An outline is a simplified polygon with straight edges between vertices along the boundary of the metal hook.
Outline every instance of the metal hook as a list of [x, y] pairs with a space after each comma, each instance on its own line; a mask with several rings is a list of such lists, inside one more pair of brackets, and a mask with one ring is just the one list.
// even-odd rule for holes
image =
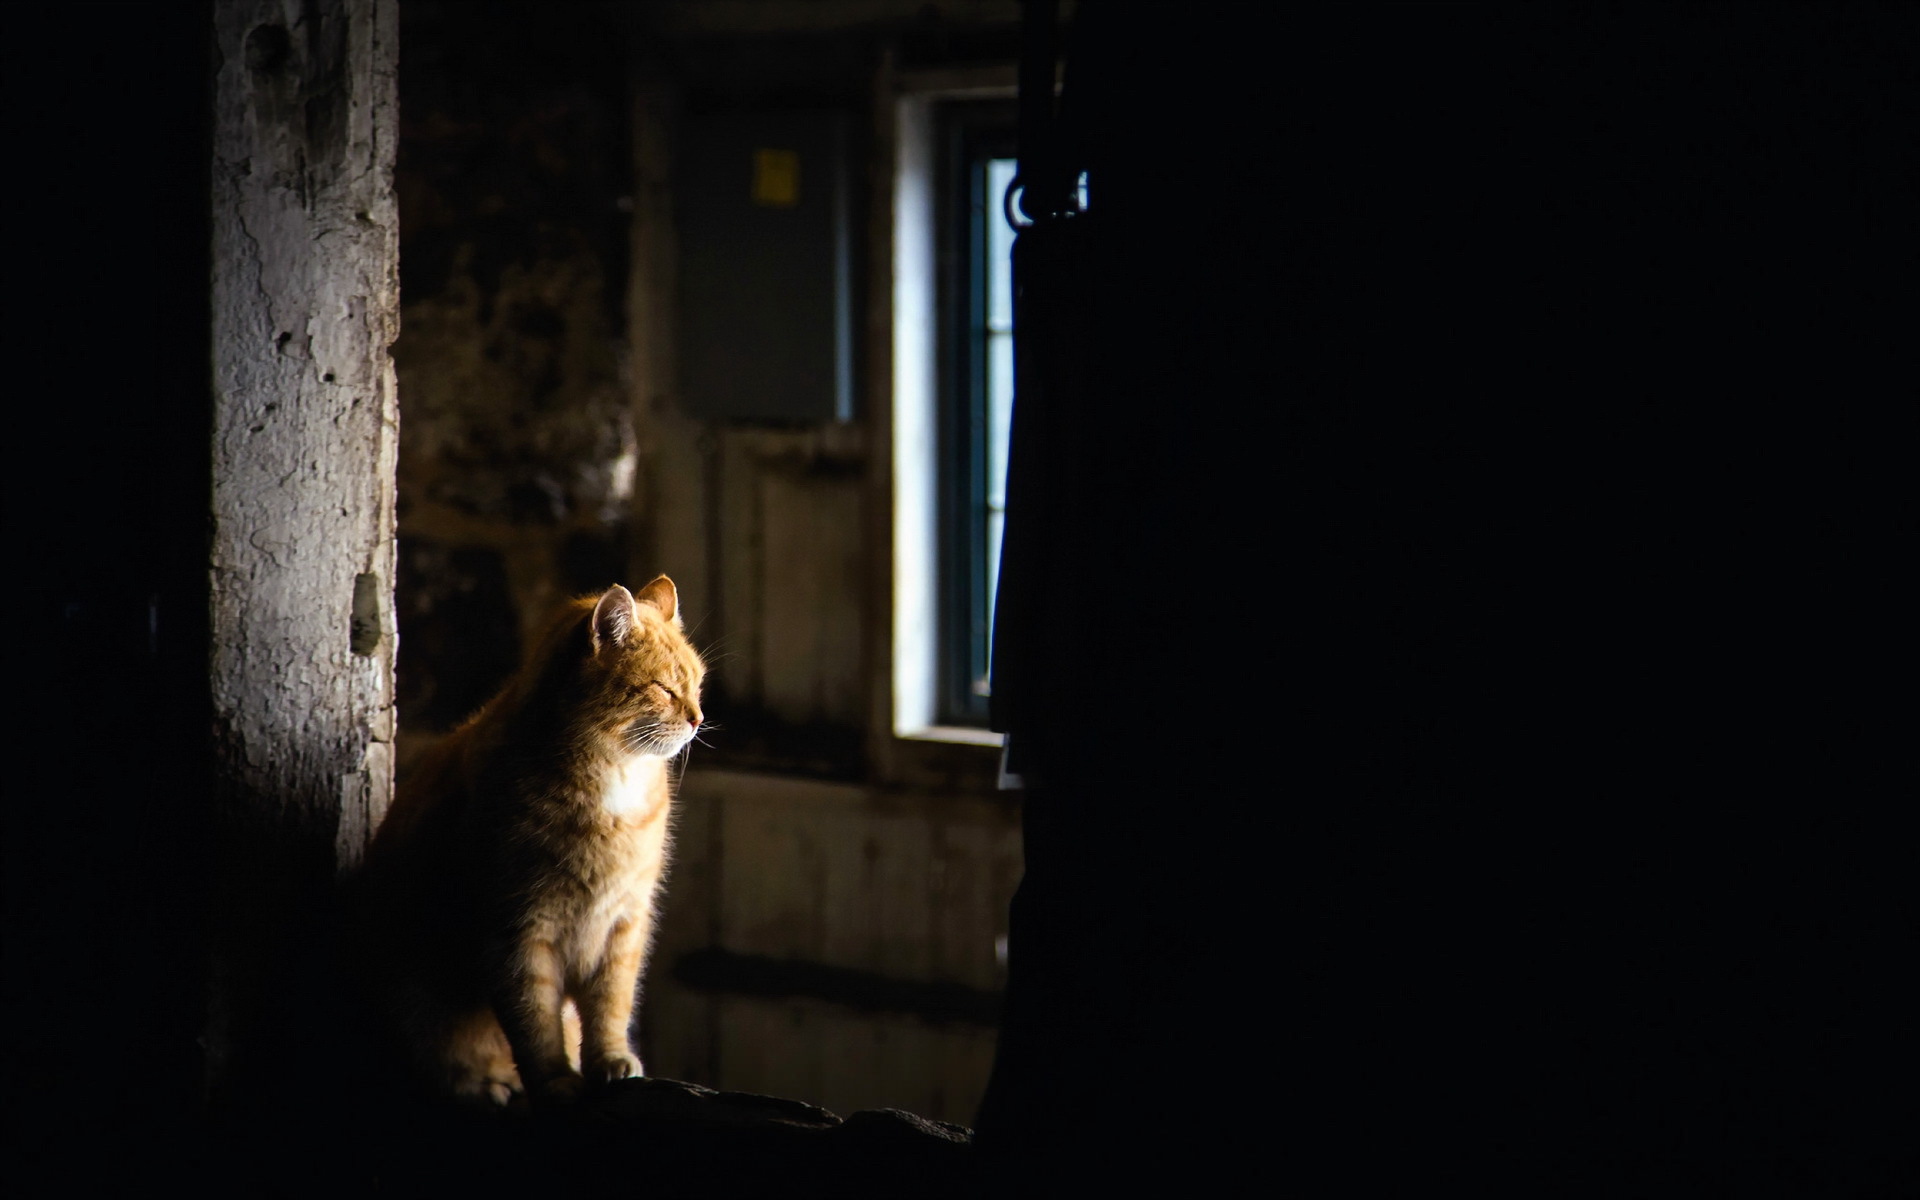
[[1014, 201], [1015, 194], [1025, 189], [1020, 175], [1016, 172], [1010, 180], [1003, 194], [1003, 216], [1008, 226], [1017, 232], [1032, 226], [1032, 221], [1020, 221], [1016, 216], [1017, 211]]
[[[1009, 226], [1017, 232], [1029, 228], [1035, 223], [1031, 220], [1023, 221], [1016, 217], [1017, 210], [1014, 200], [1015, 195], [1025, 189], [1021, 176], [1017, 173], [1010, 179], [1002, 200], [1003, 216]], [[1085, 211], [1079, 203], [1077, 187], [1068, 199], [1071, 206], [1053, 215], [1063, 217], [1078, 215]]]

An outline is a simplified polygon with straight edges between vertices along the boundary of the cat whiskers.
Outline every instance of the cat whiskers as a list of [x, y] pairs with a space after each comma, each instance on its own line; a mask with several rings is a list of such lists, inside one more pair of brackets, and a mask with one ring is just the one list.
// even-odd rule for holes
[[654, 753], [670, 743], [670, 739], [663, 735], [667, 727], [665, 722], [655, 721], [650, 723], [629, 725], [622, 733], [622, 741], [630, 753]]
[[719, 727], [711, 724], [695, 727], [689, 735], [683, 735], [681, 722], [674, 720], [656, 720], [652, 722], [631, 724], [621, 731], [621, 741], [628, 753], [656, 755], [675, 758], [683, 757], [690, 749], [693, 742], [698, 741], [711, 747], [711, 743], [706, 743], [700, 734]]
[[[730, 636], [722, 636], [710, 644], [704, 646], [700, 653], [702, 660], [710, 667], [716, 662], [736, 655], [728, 649]], [[705, 625], [704, 619], [685, 632], [689, 641], [696, 641], [698, 633]]]

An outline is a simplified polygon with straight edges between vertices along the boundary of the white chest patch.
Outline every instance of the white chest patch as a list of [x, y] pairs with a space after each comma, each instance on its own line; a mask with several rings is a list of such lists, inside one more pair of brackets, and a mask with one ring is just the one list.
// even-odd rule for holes
[[663, 772], [659, 760], [640, 759], [630, 763], [609, 779], [601, 798], [601, 805], [604, 811], [616, 817], [629, 816], [646, 811], [657, 799], [657, 790], [662, 781]]

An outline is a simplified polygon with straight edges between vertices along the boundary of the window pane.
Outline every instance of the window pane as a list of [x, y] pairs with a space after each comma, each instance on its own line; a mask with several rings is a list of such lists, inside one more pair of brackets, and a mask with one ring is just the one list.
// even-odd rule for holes
[[985, 564], [988, 634], [991, 638], [1005, 508], [1008, 448], [1014, 391], [1013, 376], [1011, 254], [1014, 232], [1005, 219], [1004, 196], [1017, 166], [1014, 159], [993, 159], [987, 164], [988, 196], [994, 207], [989, 212], [985, 273], [987, 288], [987, 362], [985, 394]]
[[1013, 400], [1013, 339], [1010, 332], [993, 332], [988, 339], [988, 389], [986, 476], [985, 496], [989, 511], [997, 512], [1004, 508], [1008, 446]]
[[987, 164], [987, 258], [989, 274], [988, 327], [993, 330], [1010, 330], [1012, 326], [1012, 309], [1010, 279], [1010, 259], [1014, 230], [1005, 222], [1004, 194], [1015, 173], [1016, 163], [1013, 158], [991, 159]]

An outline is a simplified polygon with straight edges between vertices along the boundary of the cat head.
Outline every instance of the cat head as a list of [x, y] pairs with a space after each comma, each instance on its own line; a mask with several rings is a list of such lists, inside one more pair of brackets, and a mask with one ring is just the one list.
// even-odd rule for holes
[[699, 702], [705, 666], [687, 639], [680, 618], [677, 590], [671, 578], [661, 574], [635, 594], [615, 583], [594, 599], [587, 621], [588, 658], [583, 668], [589, 714], [595, 727], [620, 741], [628, 752], [642, 756], [666, 758], [679, 754], [695, 737], [704, 719]]

